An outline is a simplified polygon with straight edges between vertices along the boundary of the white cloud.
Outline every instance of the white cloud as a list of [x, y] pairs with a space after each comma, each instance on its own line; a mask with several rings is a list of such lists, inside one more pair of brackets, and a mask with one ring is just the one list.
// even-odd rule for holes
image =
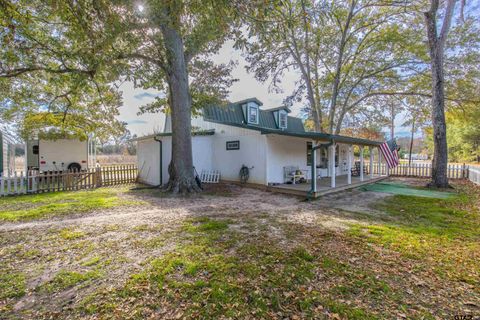
[[120, 113], [119, 120], [127, 122], [127, 126], [132, 133], [139, 135], [145, 135], [153, 133], [155, 131], [159, 131], [163, 128], [164, 118], [165, 118], [164, 114], [151, 114], [137, 115], [139, 107], [153, 101], [155, 96], [158, 96], [159, 93], [153, 90], [135, 89], [132, 82], [124, 82], [120, 88], [123, 92], [123, 105], [120, 109]]

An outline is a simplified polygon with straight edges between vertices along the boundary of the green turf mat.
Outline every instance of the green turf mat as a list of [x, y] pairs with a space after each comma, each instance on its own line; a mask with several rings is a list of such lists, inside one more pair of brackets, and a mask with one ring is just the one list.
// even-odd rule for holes
[[454, 193], [431, 190], [425, 189], [421, 189], [409, 186], [405, 184], [388, 182], [377, 182], [377, 183], [366, 185], [360, 188], [364, 191], [369, 191], [387, 193], [401, 195], [405, 195], [423, 197], [444, 199], [448, 198], [454, 195]]

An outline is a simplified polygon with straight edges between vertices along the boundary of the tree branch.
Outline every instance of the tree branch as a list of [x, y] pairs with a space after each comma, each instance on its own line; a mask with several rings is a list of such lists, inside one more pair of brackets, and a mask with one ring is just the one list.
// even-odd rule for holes
[[0, 74], [0, 78], [11, 78], [19, 76], [26, 73], [30, 73], [34, 72], [43, 71], [49, 73], [58, 74], [73, 73], [84, 74], [92, 77], [96, 74], [96, 70], [87, 70], [65, 67], [67, 68], [55, 69], [39, 66], [31, 66], [29, 67], [18, 68], [10, 69], [5, 69], [1, 70]]

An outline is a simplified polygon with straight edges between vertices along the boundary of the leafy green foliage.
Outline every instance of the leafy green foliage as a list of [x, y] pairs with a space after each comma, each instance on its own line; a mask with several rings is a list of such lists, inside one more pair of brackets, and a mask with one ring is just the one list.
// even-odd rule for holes
[[[3, 119], [19, 124], [19, 130], [22, 136], [26, 137], [38, 132], [57, 136], [75, 135], [85, 136], [92, 133], [101, 138], [121, 134], [125, 128], [116, 120], [121, 104], [121, 94], [118, 90], [119, 81], [130, 80], [138, 87], [157, 90], [161, 93], [154, 102], [142, 108], [141, 112], [169, 111], [169, 102], [167, 53], [163, 41], [161, 26], [176, 21], [185, 23], [177, 27], [184, 37], [185, 51], [191, 79], [191, 92], [194, 108], [200, 108], [206, 104], [223, 101], [229, 93], [228, 88], [234, 80], [229, 75], [234, 64], [215, 64], [210, 56], [218, 50], [230, 33], [231, 13], [228, 1], [205, 2], [201, 1], [170, 1], [166, 2], [148, 1], [144, 4], [145, 10], [141, 12], [136, 2], [82, 1], [47, 1], [43, 0], [23, 1], [2, 2], [0, 16], [1, 37], [0, 62], [0, 114]], [[45, 132], [46, 128], [55, 128], [55, 132]], [[170, 18], [164, 13], [171, 10]], [[182, 18], [188, 16], [189, 24]]]
[[21, 134], [26, 137], [37, 131], [53, 126], [61, 133], [71, 133], [85, 135], [95, 132], [98, 136], [118, 134], [119, 127], [111, 124], [117, 123], [118, 108], [121, 103], [120, 96], [112, 82], [117, 80], [124, 65], [112, 64], [112, 53], [111, 47], [119, 32], [118, 28], [104, 22], [112, 17], [112, 12], [106, 7], [105, 2], [95, 1], [84, 1], [80, 4], [73, 1], [55, 2], [38, 0], [32, 1], [1, 2], [4, 9], [0, 11], [0, 24], [2, 32], [0, 55], [0, 93], [2, 97], [0, 101], [2, 119], [18, 122]]
[[287, 100], [291, 101], [308, 99], [307, 113], [317, 112], [320, 116], [322, 129], [329, 132], [339, 132], [343, 122], [347, 116], [354, 120], [359, 118], [372, 109], [368, 105], [369, 99], [377, 95], [381, 92], [396, 91], [401, 78], [400, 73], [412, 58], [412, 54], [406, 49], [420, 38], [405, 22], [408, 17], [404, 10], [397, 7], [369, 1], [313, 1], [300, 0], [288, 2], [271, 1], [271, 10], [265, 11], [260, 8], [254, 12], [257, 16], [249, 21], [250, 38], [241, 43], [248, 51], [249, 70], [255, 73], [256, 78], [261, 81], [271, 80], [273, 87], [280, 89], [282, 76], [292, 68], [300, 70], [300, 80], [297, 88]]

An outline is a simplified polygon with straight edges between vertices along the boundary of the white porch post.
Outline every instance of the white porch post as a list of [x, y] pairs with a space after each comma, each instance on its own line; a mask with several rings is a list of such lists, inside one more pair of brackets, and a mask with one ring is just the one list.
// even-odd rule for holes
[[378, 174], [379, 176], [383, 175], [381, 173], [381, 153], [380, 148], [377, 148], [378, 156]]
[[314, 193], [317, 192], [317, 181], [316, 176], [317, 178], [316, 169], [316, 156], [317, 150], [314, 149], [316, 145], [314, 141], [312, 141], [312, 170], [311, 175], [313, 190]]
[[364, 146], [360, 146], [360, 181], [364, 181]]
[[347, 171], [348, 169], [347, 178], [347, 184], [351, 184], [352, 182], [351, 176], [352, 152], [352, 145], [350, 145], [348, 146], [347, 159]]
[[374, 161], [373, 152], [374, 149], [371, 145], [369, 148], [370, 156], [370, 160], [369, 164], [370, 168], [369, 167], [370, 174], [370, 178], [373, 178], [374, 177], [373, 170], [374, 166], [373, 168], [373, 159]]
[[329, 160], [331, 179], [331, 188], [335, 188], [336, 186], [336, 181], [335, 162], [335, 158], [336, 146], [334, 142], [329, 148]]

